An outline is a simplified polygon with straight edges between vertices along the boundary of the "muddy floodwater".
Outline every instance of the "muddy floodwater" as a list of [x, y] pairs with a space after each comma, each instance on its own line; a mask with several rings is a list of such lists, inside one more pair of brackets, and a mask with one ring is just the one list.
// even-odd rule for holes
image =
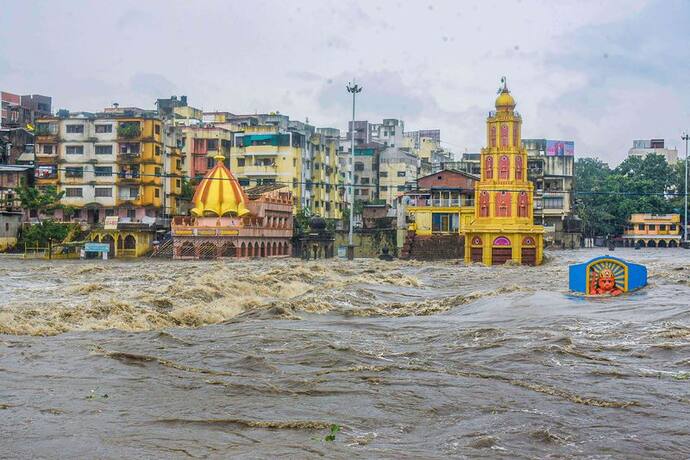
[[[460, 262], [300, 261], [295, 259], [233, 262], [123, 261], [0, 261], [0, 458], [315, 458], [479, 458], [690, 458], [690, 251], [679, 249], [618, 250], [613, 254], [649, 266], [649, 287], [621, 297], [590, 300], [567, 293], [567, 265], [609, 252], [589, 250], [550, 252], [544, 267], [496, 267], [466, 266]], [[340, 427], [333, 441], [324, 440], [332, 423]]]

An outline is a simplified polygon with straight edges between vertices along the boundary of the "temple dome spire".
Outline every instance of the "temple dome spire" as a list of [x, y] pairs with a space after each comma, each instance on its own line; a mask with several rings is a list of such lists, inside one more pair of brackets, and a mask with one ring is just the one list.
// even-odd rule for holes
[[193, 199], [194, 207], [191, 211], [192, 215], [199, 217], [243, 216], [250, 213], [246, 206], [248, 202], [248, 198], [232, 173], [224, 164], [225, 157], [219, 154], [214, 157], [216, 163], [213, 168], [209, 170], [197, 187]]
[[510, 92], [507, 87], [507, 80], [505, 76], [501, 78], [502, 87], [500, 87], [498, 91], [499, 93], [496, 99], [495, 106], [497, 111], [511, 111], [515, 109], [516, 103]]

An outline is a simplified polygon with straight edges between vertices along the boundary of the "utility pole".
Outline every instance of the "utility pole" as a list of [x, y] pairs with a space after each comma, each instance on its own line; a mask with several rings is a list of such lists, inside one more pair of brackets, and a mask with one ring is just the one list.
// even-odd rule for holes
[[354, 204], [355, 204], [353, 188], [354, 176], [354, 160], [355, 138], [355, 114], [356, 94], [360, 93], [363, 88], [355, 83], [348, 83], [347, 87], [347, 91], [352, 94], [352, 114], [351, 137], [351, 151], [349, 165], [349, 185], [350, 209], [349, 230], [347, 256], [348, 260], [353, 260], [354, 258], [353, 231], [354, 215]]
[[684, 132], [681, 139], [685, 141], [685, 182], [684, 205], [684, 242], [687, 243], [688, 241], [688, 140], [690, 139], [690, 135], [686, 132]]

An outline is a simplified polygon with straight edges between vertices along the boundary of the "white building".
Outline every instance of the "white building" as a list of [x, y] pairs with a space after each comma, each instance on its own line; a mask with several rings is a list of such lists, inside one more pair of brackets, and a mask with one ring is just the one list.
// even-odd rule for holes
[[664, 156], [667, 162], [672, 165], [678, 161], [678, 151], [674, 147], [673, 149], [665, 148], [665, 143], [664, 139], [652, 139], [648, 140], [633, 140], [633, 147], [628, 152], [628, 157], [638, 157], [643, 158], [650, 154], [655, 154]]

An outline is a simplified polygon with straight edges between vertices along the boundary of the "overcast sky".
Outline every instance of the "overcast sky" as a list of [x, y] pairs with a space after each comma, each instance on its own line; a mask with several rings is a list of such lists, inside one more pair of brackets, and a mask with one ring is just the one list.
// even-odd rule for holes
[[613, 164], [623, 159], [635, 138], [664, 137], [669, 144], [681, 147], [681, 130], [690, 128], [690, 0], [526, 1], [297, 1], [187, 1], [153, 0], [83, 1], [79, 0], [21, 1], [0, 0], [0, 89], [17, 93], [38, 93], [52, 96], [55, 109], [98, 111], [114, 102], [151, 109], [156, 98], [187, 94], [190, 105], [204, 109], [246, 113], [277, 111], [318, 126], [345, 128], [352, 111], [345, 83], [353, 77], [365, 87], [358, 100], [358, 119], [401, 118], [407, 130], [439, 128], [445, 145], [455, 152], [476, 151], [483, 145], [486, 113], [492, 109], [500, 77], [504, 75], [523, 115], [523, 136], [575, 140], [576, 156], [597, 156]]

